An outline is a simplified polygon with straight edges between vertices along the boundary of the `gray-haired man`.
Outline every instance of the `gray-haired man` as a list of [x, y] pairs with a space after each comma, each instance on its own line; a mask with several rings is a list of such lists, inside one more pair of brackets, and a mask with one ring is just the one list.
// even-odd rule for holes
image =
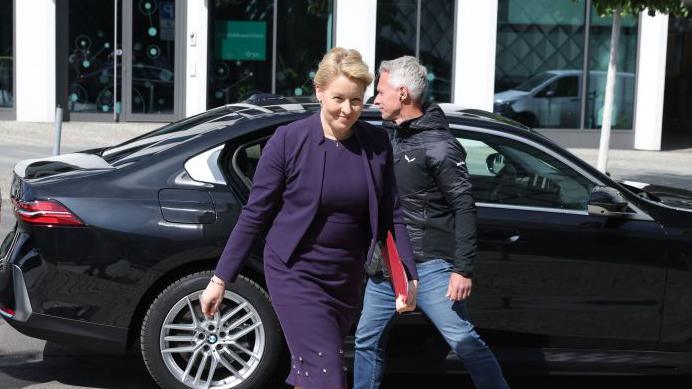
[[[417, 306], [429, 317], [468, 370], [477, 388], [508, 388], [497, 360], [470, 323], [464, 301], [471, 293], [473, 267], [476, 245], [476, 210], [470, 191], [471, 185], [465, 162], [465, 151], [449, 130], [447, 119], [441, 109], [435, 105], [426, 108], [422, 107], [422, 99], [427, 85], [426, 70], [415, 57], [406, 56], [381, 63], [375, 101], [390, 132], [394, 154], [395, 177], [419, 275]], [[390, 284], [378, 269], [382, 266], [374, 266], [366, 287], [363, 308], [356, 333], [354, 381], [354, 389], [378, 389], [383, 377], [387, 330], [395, 315], [395, 298]]]

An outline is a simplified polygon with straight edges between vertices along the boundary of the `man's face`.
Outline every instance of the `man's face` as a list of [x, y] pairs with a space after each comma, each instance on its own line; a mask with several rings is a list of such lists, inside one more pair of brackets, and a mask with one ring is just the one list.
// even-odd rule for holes
[[377, 88], [374, 103], [379, 109], [384, 120], [388, 120], [395, 121], [399, 118], [402, 105], [402, 100], [401, 96], [402, 92], [401, 88], [392, 87], [389, 82], [390, 76], [388, 72], [381, 72], [377, 86]]

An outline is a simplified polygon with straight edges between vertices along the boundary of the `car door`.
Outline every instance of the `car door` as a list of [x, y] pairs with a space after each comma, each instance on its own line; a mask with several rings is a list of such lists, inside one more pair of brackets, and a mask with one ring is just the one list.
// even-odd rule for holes
[[580, 108], [579, 87], [579, 76], [575, 75], [565, 75], [559, 77], [547, 85], [535, 95], [536, 105], [538, 110], [537, 115], [541, 127], [556, 128], [574, 128], [579, 127], [579, 112]]
[[654, 348], [658, 339], [666, 270], [665, 236], [661, 227], [638, 209], [631, 208], [627, 216], [617, 218], [589, 215], [587, 205], [592, 188], [599, 181], [554, 152], [521, 137], [491, 130], [463, 130], [456, 134], [467, 152], [467, 164], [472, 180], [474, 197], [478, 208], [478, 248], [473, 296], [470, 302], [471, 318], [491, 345], [501, 346], [592, 348]]

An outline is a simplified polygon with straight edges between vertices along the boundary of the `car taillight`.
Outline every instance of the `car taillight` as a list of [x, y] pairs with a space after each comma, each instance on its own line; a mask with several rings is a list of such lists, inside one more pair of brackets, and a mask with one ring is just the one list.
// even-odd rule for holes
[[15, 311], [9, 308], [0, 307], [0, 312], [4, 313], [7, 316], [12, 317], [15, 315]]
[[17, 199], [13, 199], [14, 211], [18, 218], [27, 223], [50, 226], [83, 226], [84, 224], [80, 219], [64, 206], [56, 201], [48, 200], [38, 200], [30, 202], [25, 202]]

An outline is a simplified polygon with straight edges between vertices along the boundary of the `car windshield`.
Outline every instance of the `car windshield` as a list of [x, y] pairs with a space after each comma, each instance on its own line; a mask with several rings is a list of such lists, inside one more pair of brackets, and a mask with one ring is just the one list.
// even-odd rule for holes
[[555, 75], [551, 73], [545, 72], [546, 73], [541, 73], [530, 78], [516, 86], [511, 89], [516, 90], [523, 91], [527, 92], [532, 90], [546, 81], [555, 76]]
[[[110, 163], [117, 160], [121, 160], [126, 157], [137, 155], [147, 148], [147, 153], [158, 151], [162, 147], [168, 148], [171, 142], [164, 142], [164, 140], [182, 138], [186, 139], [195, 134], [207, 129], [206, 126], [200, 126], [200, 124], [207, 123], [223, 116], [231, 114], [226, 108], [219, 108], [189, 118], [178, 122], [172, 123], [150, 132], [126, 141], [115, 146], [104, 149], [101, 153], [101, 157], [106, 161]], [[154, 145], [158, 145], [153, 149], [149, 148]]]

